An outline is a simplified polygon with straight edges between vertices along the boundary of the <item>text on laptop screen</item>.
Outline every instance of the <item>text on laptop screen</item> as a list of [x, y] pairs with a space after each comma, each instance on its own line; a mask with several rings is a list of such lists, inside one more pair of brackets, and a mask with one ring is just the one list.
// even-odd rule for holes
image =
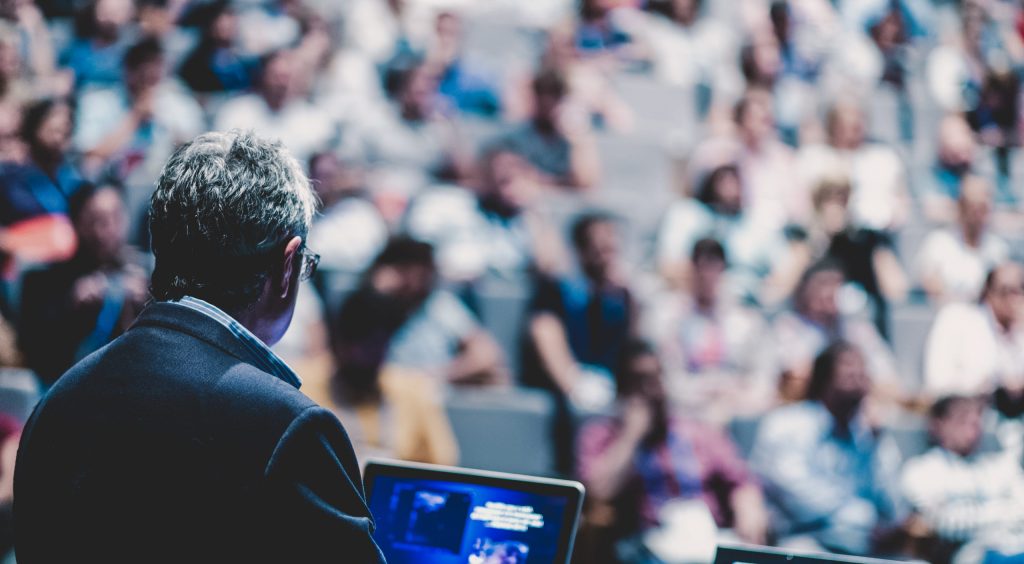
[[524, 564], [551, 564], [555, 561], [567, 502], [564, 497], [548, 496], [474, 484], [381, 476], [375, 480], [369, 504], [377, 526], [374, 537], [390, 564]]

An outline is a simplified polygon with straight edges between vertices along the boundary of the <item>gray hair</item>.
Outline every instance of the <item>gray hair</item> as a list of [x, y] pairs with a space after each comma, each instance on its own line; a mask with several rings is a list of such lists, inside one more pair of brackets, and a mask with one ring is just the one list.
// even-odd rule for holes
[[307, 235], [318, 201], [299, 164], [280, 143], [262, 139], [249, 132], [206, 132], [178, 148], [164, 166], [151, 201], [150, 231], [156, 263], [152, 280], [152, 295], [159, 300], [175, 300], [187, 295], [203, 299], [229, 311], [247, 308], [255, 302], [274, 264], [276, 253], [290, 237]]

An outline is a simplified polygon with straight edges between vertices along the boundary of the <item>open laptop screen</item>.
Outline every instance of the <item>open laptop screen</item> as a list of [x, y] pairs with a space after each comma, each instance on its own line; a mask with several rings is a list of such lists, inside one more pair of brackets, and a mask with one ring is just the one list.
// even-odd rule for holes
[[576, 483], [430, 466], [371, 462], [366, 469], [367, 499], [377, 527], [374, 536], [390, 564], [465, 564], [563, 564], [568, 562], [582, 495], [580, 487]]

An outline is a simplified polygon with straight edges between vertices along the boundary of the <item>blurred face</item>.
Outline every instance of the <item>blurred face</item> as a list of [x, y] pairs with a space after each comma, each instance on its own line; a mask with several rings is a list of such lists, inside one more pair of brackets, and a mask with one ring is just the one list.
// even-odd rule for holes
[[237, 16], [230, 10], [224, 10], [214, 21], [210, 29], [211, 37], [216, 41], [225, 44], [231, 43], [234, 39], [237, 33]]
[[837, 302], [838, 291], [844, 282], [844, 277], [842, 273], [837, 271], [825, 270], [813, 275], [806, 284], [802, 298], [803, 312], [805, 316], [814, 321], [824, 324], [831, 324], [836, 322], [840, 315]]
[[695, 297], [699, 303], [714, 304], [717, 300], [722, 279], [726, 269], [726, 265], [716, 257], [704, 257], [698, 259], [694, 264], [694, 287], [693, 289]]
[[134, 68], [126, 69], [125, 80], [126, 85], [129, 91], [136, 94], [149, 90], [158, 86], [162, 79], [164, 72], [165, 61], [162, 57], [143, 62]]
[[892, 50], [898, 47], [903, 41], [904, 29], [903, 20], [898, 10], [891, 10], [872, 30], [872, 36], [879, 48], [883, 52]]
[[745, 109], [742, 113], [739, 125], [743, 137], [749, 142], [756, 142], [769, 138], [774, 134], [775, 124], [774, 116], [771, 104], [771, 97], [766, 93], [753, 93], [748, 99]]
[[992, 202], [989, 187], [985, 181], [971, 176], [963, 182], [959, 204], [959, 213], [962, 226], [965, 232], [971, 236], [977, 236], [986, 228], [991, 211]]
[[100, 190], [90, 199], [81, 212], [75, 225], [81, 246], [95, 258], [102, 262], [114, 261], [118, 257], [125, 244], [127, 232], [127, 221], [123, 203], [115, 188], [105, 188]]
[[994, 276], [991, 286], [986, 294], [985, 299], [998, 323], [1007, 328], [1016, 326], [1024, 313], [1024, 270], [1020, 265], [1011, 263], [998, 268]]
[[933, 419], [931, 423], [931, 431], [936, 440], [942, 448], [961, 456], [968, 456], [976, 450], [981, 440], [983, 432], [983, 419], [984, 405], [979, 399], [961, 399], [950, 405], [949, 410], [943, 417]]
[[556, 94], [549, 92], [542, 92], [537, 94], [536, 101], [536, 114], [537, 120], [546, 123], [555, 123], [557, 118], [558, 111], [561, 105], [563, 98]]
[[742, 209], [742, 187], [739, 176], [736, 172], [730, 170], [721, 173], [715, 181], [714, 191], [716, 204], [721, 210], [730, 213], [739, 213]]
[[940, 128], [939, 137], [938, 159], [945, 165], [952, 168], [966, 168], [973, 161], [976, 147], [974, 135], [969, 126], [962, 118], [950, 117], [944, 120]]
[[620, 245], [617, 227], [612, 222], [598, 222], [589, 227], [585, 243], [579, 251], [580, 262], [584, 271], [591, 279], [604, 281], [613, 269], [619, 255]]
[[756, 79], [762, 82], [769, 83], [773, 81], [778, 75], [781, 70], [782, 61], [778, 42], [774, 35], [767, 33], [761, 33], [753, 44], [752, 55], [752, 60], [755, 71]]
[[532, 177], [532, 170], [526, 161], [517, 154], [509, 151], [502, 151], [492, 156], [488, 163], [486, 183], [487, 188], [502, 204], [513, 210], [520, 210], [532, 204], [540, 193], [540, 187]]
[[831, 132], [831, 141], [833, 146], [839, 149], [851, 150], [860, 147], [864, 140], [865, 134], [864, 116], [858, 107], [851, 106], [837, 108], [833, 118]]
[[699, 10], [699, 0], [674, 0], [672, 3], [674, 16], [676, 21], [684, 25], [692, 24], [697, 18]]
[[35, 137], [35, 142], [38, 148], [53, 154], [62, 154], [68, 149], [72, 125], [72, 118], [70, 108], [66, 105], [60, 104], [53, 107], [41, 123]]
[[360, 170], [353, 166], [344, 166], [334, 154], [327, 153], [314, 160], [311, 167], [310, 175], [314, 188], [326, 207], [345, 195], [361, 189], [363, 185], [363, 176]]
[[122, 28], [130, 23], [134, 15], [134, 6], [132, 0], [98, 0], [95, 10], [96, 23], [101, 35], [116, 36]]
[[6, 38], [0, 40], [0, 78], [15, 79], [20, 73], [20, 60], [16, 44]]
[[860, 405], [870, 390], [870, 380], [867, 374], [864, 360], [861, 354], [855, 350], [849, 349], [839, 353], [834, 369], [834, 373], [830, 388], [825, 393], [823, 400], [836, 417], [848, 420], [855, 415]]
[[461, 20], [457, 15], [450, 13], [445, 13], [438, 16], [436, 23], [436, 32], [439, 41], [447, 45], [456, 45], [461, 41], [462, 29]]
[[849, 222], [848, 210], [850, 193], [848, 186], [829, 186], [823, 188], [816, 205], [816, 211], [822, 227], [828, 235], [833, 235], [842, 231], [846, 228]]
[[634, 358], [629, 365], [629, 377], [635, 379], [636, 385], [633, 393], [642, 397], [657, 406], [664, 405], [667, 401], [667, 395], [662, 380], [662, 367], [656, 355], [644, 354]]
[[438, 86], [436, 74], [426, 66], [420, 66], [411, 73], [400, 99], [404, 115], [415, 118], [422, 118], [428, 115], [433, 107]]
[[281, 53], [267, 61], [261, 83], [261, 92], [270, 107], [274, 109], [281, 109], [291, 96], [292, 86], [294, 79], [292, 60], [288, 54]]

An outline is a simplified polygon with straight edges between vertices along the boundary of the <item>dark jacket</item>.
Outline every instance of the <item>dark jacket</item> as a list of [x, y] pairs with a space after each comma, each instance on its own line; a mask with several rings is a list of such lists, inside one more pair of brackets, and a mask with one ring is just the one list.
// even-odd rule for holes
[[347, 435], [335, 416], [283, 381], [253, 366], [251, 353], [222, 325], [198, 312], [170, 302], [150, 305], [124, 335], [72, 368], [53, 387], [34, 412], [23, 433], [15, 475], [15, 539], [18, 562], [201, 562], [317, 562], [376, 563], [384, 560], [372, 538], [373, 522], [366, 505], [358, 465]]

